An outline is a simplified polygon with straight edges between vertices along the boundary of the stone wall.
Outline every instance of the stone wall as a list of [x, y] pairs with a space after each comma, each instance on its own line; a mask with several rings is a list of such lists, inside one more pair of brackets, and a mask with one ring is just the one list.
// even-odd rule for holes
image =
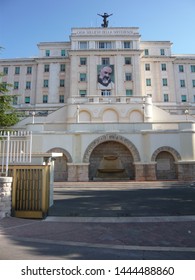
[[156, 162], [148, 164], [142, 163], [135, 163], [135, 180], [138, 181], [152, 181], [156, 180]]
[[91, 154], [90, 159], [89, 175], [89, 179], [92, 180], [96, 177], [98, 168], [99, 168], [101, 160], [102, 160], [104, 156], [112, 155], [116, 155], [119, 159], [120, 160], [125, 171], [129, 179], [133, 180], [135, 179], [135, 175], [133, 161], [133, 157], [129, 150], [123, 144], [113, 141], [109, 141], [100, 144], [95, 148]]
[[85, 163], [81, 164], [77, 164], [67, 163], [68, 169], [68, 181], [73, 182], [85, 181], [89, 181], [88, 172], [88, 164]]
[[12, 177], [0, 177], [0, 218], [5, 218], [3, 217], [10, 216], [11, 214], [11, 193], [12, 181]]
[[195, 162], [189, 163], [190, 162], [185, 162], [181, 163], [182, 162], [178, 163], [178, 180], [183, 181], [195, 181]]

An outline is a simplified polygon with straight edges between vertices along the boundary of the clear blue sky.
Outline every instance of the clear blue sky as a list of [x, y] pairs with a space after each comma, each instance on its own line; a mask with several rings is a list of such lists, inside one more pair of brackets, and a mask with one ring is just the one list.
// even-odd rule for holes
[[102, 21], [101, 17], [97, 16], [97, 13], [113, 13], [113, 16], [109, 18], [109, 26], [114, 27], [140, 27], [140, 32], [142, 36], [141, 40], [167, 40], [173, 42], [172, 52], [176, 54], [195, 54], [195, 0], [146, 0], [72, 0], [0, 0], [0, 45], [5, 49], [0, 52], [0, 58], [31, 57], [38, 55], [37, 43], [42, 42], [68, 41], [71, 29], [71, 27], [100, 27]]

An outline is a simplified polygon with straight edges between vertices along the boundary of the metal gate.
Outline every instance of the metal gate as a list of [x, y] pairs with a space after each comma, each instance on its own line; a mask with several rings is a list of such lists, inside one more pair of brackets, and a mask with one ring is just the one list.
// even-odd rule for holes
[[9, 176], [13, 177], [12, 200], [12, 216], [23, 218], [44, 218], [47, 214], [49, 208], [50, 190], [50, 166], [44, 166], [14, 166], [9, 168]]

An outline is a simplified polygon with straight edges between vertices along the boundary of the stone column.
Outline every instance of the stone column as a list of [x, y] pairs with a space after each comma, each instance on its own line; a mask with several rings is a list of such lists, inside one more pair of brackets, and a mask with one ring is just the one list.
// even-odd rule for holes
[[3, 218], [11, 215], [11, 195], [12, 181], [12, 177], [0, 177], [0, 218]]
[[68, 181], [73, 182], [85, 182], [89, 181], [88, 169], [89, 163], [73, 164], [75, 163], [67, 163], [68, 169]]
[[156, 162], [146, 163], [136, 162], [138, 163], [134, 163], [135, 167], [135, 180], [138, 181], [155, 181], [156, 179]]

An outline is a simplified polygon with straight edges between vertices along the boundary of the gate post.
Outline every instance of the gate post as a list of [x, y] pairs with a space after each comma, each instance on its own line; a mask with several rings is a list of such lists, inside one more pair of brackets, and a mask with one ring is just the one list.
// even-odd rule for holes
[[10, 216], [11, 214], [11, 193], [12, 181], [12, 177], [0, 177], [0, 218], [5, 218], [3, 217]]

